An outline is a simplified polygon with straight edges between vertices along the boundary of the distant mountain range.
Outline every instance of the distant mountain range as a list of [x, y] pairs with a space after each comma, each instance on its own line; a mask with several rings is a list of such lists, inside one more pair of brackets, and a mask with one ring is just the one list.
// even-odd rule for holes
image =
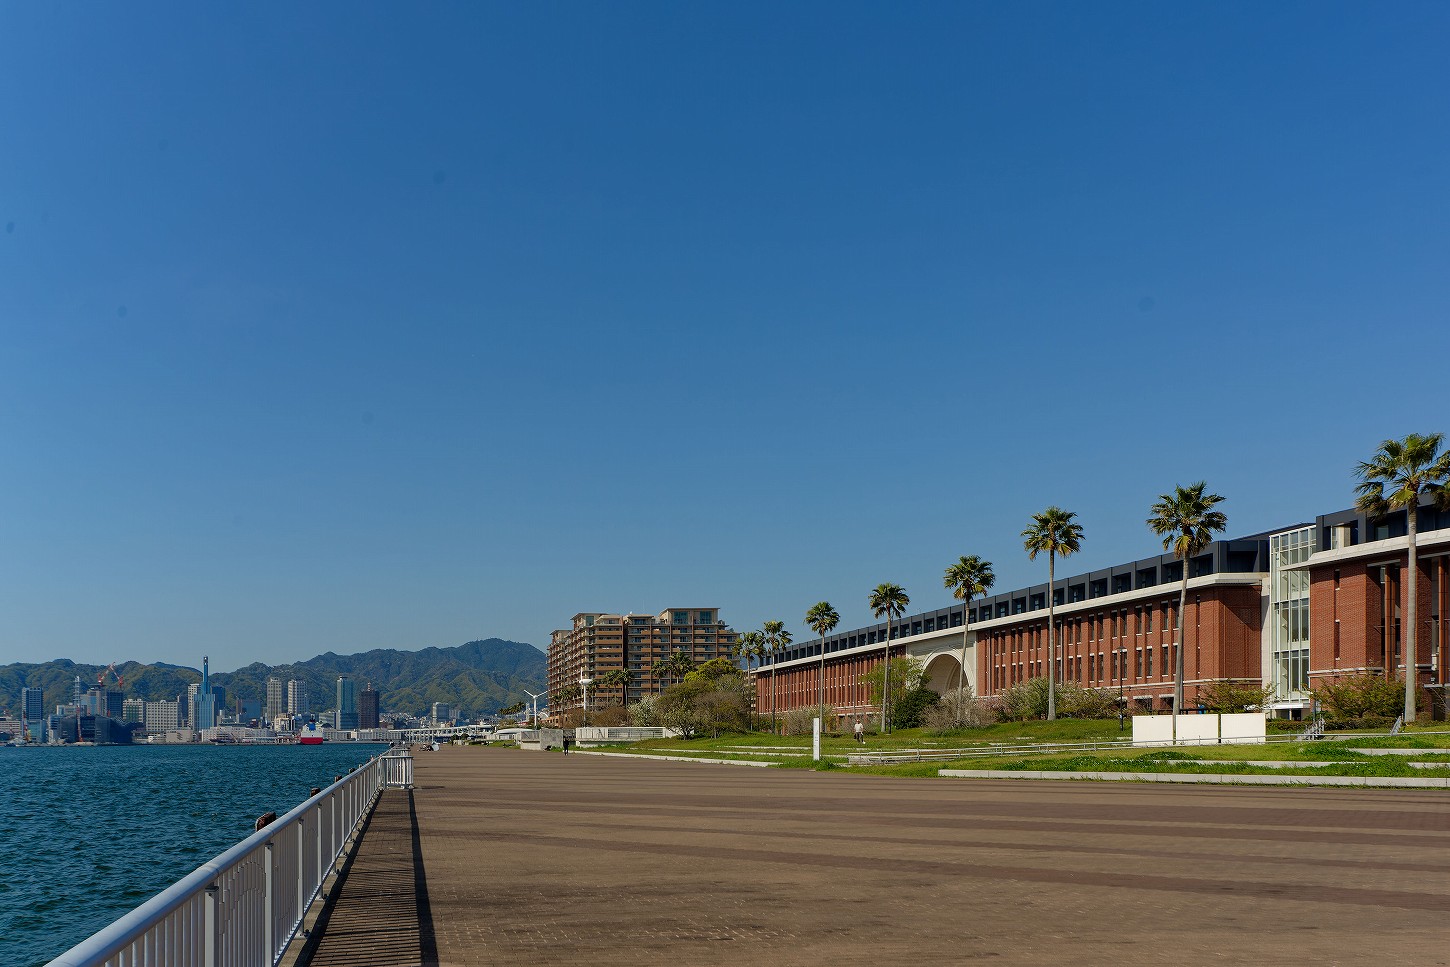
[[[382, 710], [425, 714], [434, 702], [445, 702], [473, 717], [527, 699], [524, 689], [539, 690], [546, 677], [546, 656], [533, 645], [490, 638], [448, 648], [431, 647], [416, 651], [381, 649], [343, 656], [330, 652], [296, 664], [273, 666], [255, 663], [231, 672], [212, 672], [212, 682], [226, 689], [227, 706], [235, 710], [238, 699], [264, 699], [267, 677], [304, 681], [313, 713], [334, 707], [337, 676], [352, 675], [360, 691], [369, 681], [379, 693]], [[17, 715], [22, 687], [43, 687], [47, 712], [71, 699], [75, 676], [80, 676], [84, 688], [93, 687], [105, 666], [79, 664], [65, 658], [38, 664], [16, 663], [0, 667], [0, 708], [9, 707]], [[130, 661], [115, 666], [124, 680], [125, 697], [149, 700], [172, 699], [185, 694], [189, 685], [200, 680], [200, 669], [163, 663], [147, 664]]]

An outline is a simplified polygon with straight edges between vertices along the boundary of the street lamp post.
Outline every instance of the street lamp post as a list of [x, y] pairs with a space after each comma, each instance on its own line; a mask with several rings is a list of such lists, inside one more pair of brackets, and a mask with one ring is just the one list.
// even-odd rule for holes
[[579, 680], [582, 691], [582, 722], [583, 726], [587, 726], [587, 690], [589, 685], [593, 683], [592, 679], [582, 676]]

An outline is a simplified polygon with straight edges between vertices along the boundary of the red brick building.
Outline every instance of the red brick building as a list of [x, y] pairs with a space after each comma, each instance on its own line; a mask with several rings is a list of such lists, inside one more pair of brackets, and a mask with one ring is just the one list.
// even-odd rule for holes
[[[1313, 684], [1328, 677], [1367, 672], [1402, 674], [1403, 621], [1406, 610], [1406, 519], [1403, 513], [1375, 521], [1349, 510], [1277, 531], [1213, 544], [1191, 560], [1185, 626], [1185, 707], [1194, 708], [1201, 685], [1223, 679], [1265, 684], [1272, 689], [1275, 714], [1298, 718], [1309, 708]], [[1063, 680], [1118, 691], [1132, 710], [1171, 710], [1174, 688], [1173, 651], [1182, 563], [1171, 555], [1163, 555], [1057, 580], [1051, 589], [1062, 652], [1058, 672]], [[1047, 584], [973, 600], [966, 614], [971, 626], [964, 642], [962, 605], [906, 616], [892, 628], [892, 654], [915, 656], [925, 662], [927, 685], [940, 693], [958, 686], [963, 670], [978, 695], [991, 697], [1017, 682], [1047, 674]], [[861, 675], [878, 664], [885, 650], [885, 622], [832, 635], [822, 640], [805, 640], [767, 661], [757, 678], [757, 707], [766, 710], [780, 711], [814, 705], [823, 673], [826, 704], [848, 718], [872, 711]], [[1417, 674], [1427, 709], [1443, 716], [1445, 671], [1450, 665], [1450, 513], [1420, 508]]]

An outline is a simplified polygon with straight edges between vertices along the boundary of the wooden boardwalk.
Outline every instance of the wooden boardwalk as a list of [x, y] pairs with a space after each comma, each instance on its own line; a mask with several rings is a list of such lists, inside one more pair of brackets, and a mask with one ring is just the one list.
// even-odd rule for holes
[[417, 756], [416, 822], [406, 794], [389, 793], [369, 827], [329, 919], [320, 925], [313, 964], [385, 965], [602, 964], [939, 964], [986, 960], [1002, 964], [1115, 964], [1161, 960], [1186, 964], [1450, 964], [1444, 912], [1450, 904], [1450, 793], [1330, 789], [1161, 787], [1096, 783], [906, 779], [467, 748]]

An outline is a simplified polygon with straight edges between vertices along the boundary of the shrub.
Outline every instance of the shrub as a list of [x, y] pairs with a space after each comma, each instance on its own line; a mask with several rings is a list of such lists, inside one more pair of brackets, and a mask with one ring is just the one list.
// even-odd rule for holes
[[893, 703], [889, 711], [889, 721], [893, 729], [906, 729], [919, 727], [922, 723], [923, 715], [939, 701], [940, 695], [933, 690], [917, 687], [907, 691], [900, 700]]
[[1104, 689], [1085, 688], [1075, 683], [1067, 683], [1059, 687], [1057, 695], [1057, 712], [1062, 717], [1081, 719], [1109, 719], [1118, 717], [1119, 697], [1117, 692]]
[[1048, 683], [1046, 677], [1034, 677], [1008, 686], [999, 693], [997, 704], [1000, 716], [1006, 721], [1022, 721], [1044, 718], [1047, 712]]
[[1334, 721], [1356, 720], [1371, 716], [1386, 717], [1391, 723], [1404, 710], [1404, 680], [1399, 678], [1387, 678], [1379, 675], [1368, 674], [1348, 677], [1318, 684], [1313, 691], [1315, 698], [1324, 710], [1327, 718]]
[[588, 726], [611, 727], [623, 726], [630, 723], [630, 718], [626, 709], [618, 705], [612, 705], [597, 709], [591, 709], [588, 716]]
[[942, 695], [941, 700], [923, 712], [922, 723], [928, 730], [938, 734], [965, 728], [979, 728], [995, 723], [999, 718], [995, 708], [976, 697], [970, 684]]
[[784, 712], [782, 718], [782, 731], [784, 735], [793, 736], [811, 735], [813, 731], [812, 720], [817, 716], [821, 717], [823, 733], [831, 731], [835, 718], [834, 709], [826, 706], [792, 709]]
[[1263, 708], [1270, 700], [1270, 689], [1266, 689], [1257, 683], [1248, 681], [1218, 680], [1199, 686], [1198, 701], [1208, 712], [1219, 713], [1240, 713]]
[[[1118, 694], [1105, 689], [1090, 689], [1071, 682], [1057, 685], [1055, 691], [1057, 714], [1064, 718], [1096, 719], [1115, 718], [1118, 714]], [[1008, 687], [998, 697], [998, 709], [1002, 719], [1010, 721], [1023, 721], [1046, 718], [1048, 701], [1048, 683], [1046, 677], [1035, 677]]]
[[1330, 731], [1364, 730], [1379, 731], [1388, 731], [1396, 720], [1387, 716], [1371, 715], [1366, 715], [1358, 718], [1342, 718], [1333, 717], [1326, 719], [1326, 729]]

